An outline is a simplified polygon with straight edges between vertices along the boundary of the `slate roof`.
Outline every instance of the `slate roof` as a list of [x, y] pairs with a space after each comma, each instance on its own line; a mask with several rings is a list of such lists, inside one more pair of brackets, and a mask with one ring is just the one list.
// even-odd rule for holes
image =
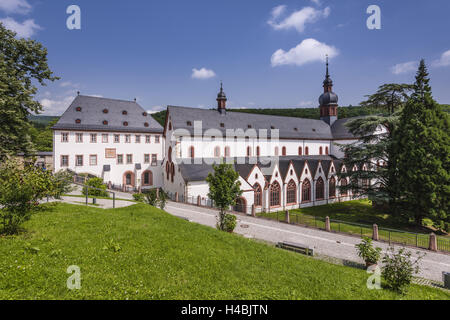
[[[289, 156], [276, 158], [274, 156], [274, 163], [262, 163], [255, 158], [236, 158], [236, 163], [233, 164], [233, 168], [238, 172], [240, 176], [246, 179], [256, 164], [263, 170], [265, 168], [269, 168], [275, 163], [277, 163], [280, 169], [281, 176], [285, 179], [291, 160], [293, 164], [297, 174], [302, 172], [305, 162], [308, 162], [310, 170], [314, 175], [320, 161], [324, 168], [329, 168], [331, 161], [336, 161], [335, 157], [322, 155], [324, 156]], [[212, 159], [203, 159], [202, 163], [197, 164], [188, 162], [192, 159], [183, 159], [179, 165], [181, 174], [186, 182], [199, 181], [204, 181], [210, 172], [213, 173], [212, 163], [215, 161], [220, 162], [222, 158]], [[265, 174], [266, 179], [270, 182], [271, 174]]]
[[[80, 130], [109, 131], [153, 133], [162, 133], [164, 128], [149, 114], [135, 101], [129, 101], [96, 97], [80, 95], [78, 95], [71, 104], [58, 121], [51, 129]], [[123, 125], [125, 121], [129, 124], [127, 126]], [[78, 118], [81, 123], [76, 123]], [[77, 111], [77, 108], [81, 108], [81, 111]], [[126, 115], [122, 114], [126, 110]], [[107, 120], [107, 125], [103, 124]], [[107, 113], [102, 112], [106, 109]]]
[[339, 119], [334, 122], [331, 127], [332, 134], [335, 140], [336, 139], [354, 139], [355, 137], [351, 132], [350, 134], [348, 127], [345, 125], [348, 121], [353, 120], [361, 117], [351, 117], [353, 118], [349, 118]]
[[[171, 118], [172, 124], [175, 129], [187, 129], [192, 135], [194, 132], [194, 121], [202, 121], [202, 133], [209, 129], [213, 129], [220, 130], [225, 137], [226, 129], [238, 129], [248, 130], [250, 125], [251, 129], [255, 129], [257, 134], [260, 129], [266, 129], [268, 137], [272, 127], [279, 130], [279, 138], [290, 139], [303, 139], [328, 140], [333, 138], [330, 126], [322, 120], [266, 115], [235, 112], [231, 112], [221, 113], [216, 110], [173, 106], [168, 106], [168, 111]], [[187, 124], [188, 120], [192, 125]]]

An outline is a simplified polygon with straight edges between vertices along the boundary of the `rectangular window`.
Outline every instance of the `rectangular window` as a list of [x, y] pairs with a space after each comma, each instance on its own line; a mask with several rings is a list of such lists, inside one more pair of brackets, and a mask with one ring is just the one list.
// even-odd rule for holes
[[90, 134], [90, 142], [93, 143], [97, 143], [97, 134]]
[[61, 142], [65, 143], [69, 142], [69, 133], [61, 133]]
[[151, 163], [152, 166], [156, 166], [157, 164], [157, 154], [152, 154], [152, 158]]
[[61, 155], [61, 167], [68, 167], [69, 165], [69, 156], [67, 155]]
[[117, 164], [123, 164], [123, 156], [124, 155], [121, 154], [117, 155]]
[[83, 141], [83, 133], [76, 133], [76, 143], [82, 143]]
[[144, 163], [148, 164], [149, 162], [150, 164], [150, 154], [144, 154]]
[[127, 164], [132, 164], [133, 162], [133, 155], [131, 154], [127, 154], [126, 157]]
[[150, 142], [151, 144], [151, 136], [150, 135], [146, 135], [145, 139], [145, 143], [149, 144]]
[[125, 143], [131, 143], [131, 136], [129, 135], [125, 135]]
[[141, 141], [141, 136], [140, 135], [136, 135], [135, 137], [135, 141], [136, 143], [140, 143]]
[[102, 143], [108, 143], [109, 134], [108, 136], [108, 134], [102, 134]]
[[119, 134], [115, 134], [114, 137], [114, 143], [120, 143], [120, 135]]
[[83, 155], [76, 155], [76, 166], [83, 166]]
[[157, 135], [155, 137], [155, 143], [160, 143], [160, 137], [161, 136]]
[[90, 155], [89, 162], [90, 166], [96, 166], [97, 164], [97, 155]]

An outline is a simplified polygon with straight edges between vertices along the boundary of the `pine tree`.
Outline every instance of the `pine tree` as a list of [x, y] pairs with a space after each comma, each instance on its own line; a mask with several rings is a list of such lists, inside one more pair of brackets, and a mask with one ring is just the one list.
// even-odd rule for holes
[[413, 219], [420, 225], [425, 217], [432, 220], [435, 227], [448, 230], [450, 219], [449, 211], [450, 207], [450, 150], [449, 117], [433, 99], [427, 69], [422, 59], [417, 73], [413, 94], [406, 104], [399, 119], [399, 124], [394, 133], [392, 156], [393, 170], [392, 174], [397, 180], [395, 186], [398, 190], [398, 199], [395, 205], [395, 211], [402, 216]]

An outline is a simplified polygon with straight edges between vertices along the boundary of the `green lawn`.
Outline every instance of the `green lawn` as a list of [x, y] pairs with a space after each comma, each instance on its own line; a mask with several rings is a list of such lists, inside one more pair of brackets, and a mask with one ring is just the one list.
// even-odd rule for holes
[[[36, 214], [25, 226], [26, 231], [16, 237], [0, 237], [0, 299], [258, 299], [450, 299], [450, 294], [438, 289], [413, 285], [406, 296], [400, 296], [388, 290], [368, 290], [366, 286], [367, 274], [362, 270], [332, 264], [286, 251], [232, 234], [224, 233], [208, 227], [188, 222], [141, 203], [125, 208], [104, 210], [96, 208], [58, 203], [44, 205], [45, 210]], [[69, 291], [66, 287], [67, 274], [66, 270], [71, 264], [81, 267], [82, 290]], [[118, 250], [113, 250], [110, 240]]]

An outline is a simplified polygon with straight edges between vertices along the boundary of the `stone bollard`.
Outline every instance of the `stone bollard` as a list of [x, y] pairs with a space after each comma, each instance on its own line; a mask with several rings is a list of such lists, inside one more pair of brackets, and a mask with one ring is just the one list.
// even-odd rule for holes
[[437, 238], [435, 234], [433, 233], [430, 234], [429, 246], [429, 250], [434, 251], [438, 251], [437, 248]]
[[289, 210], [286, 210], [285, 213], [285, 222], [289, 224], [290, 224], [290, 219]]
[[325, 220], [325, 228], [327, 232], [331, 232], [331, 229], [330, 218], [327, 216]]
[[251, 211], [251, 215], [252, 217], [256, 217], [256, 212], [255, 205], [252, 205]]
[[179, 195], [177, 191], [175, 194], [175, 202], [179, 202]]
[[374, 224], [373, 227], [373, 234], [372, 239], [376, 241], [380, 240], [379, 239], [378, 225], [376, 224]]
[[199, 195], [197, 198], [197, 206], [201, 206], [201, 198]]

